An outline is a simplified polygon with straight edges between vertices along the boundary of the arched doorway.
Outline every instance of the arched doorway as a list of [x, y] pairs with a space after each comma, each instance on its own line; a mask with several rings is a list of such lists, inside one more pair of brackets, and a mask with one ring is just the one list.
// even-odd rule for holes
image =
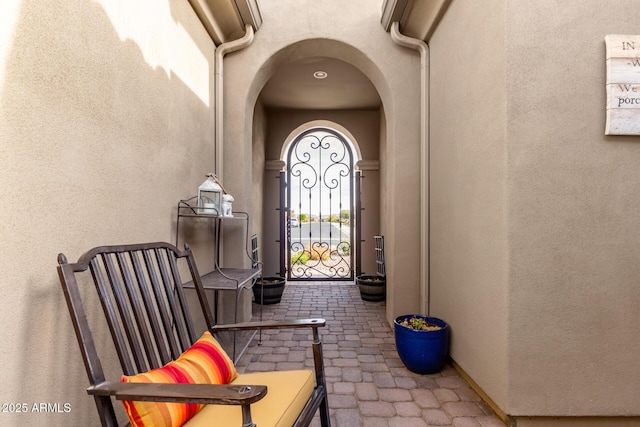
[[[383, 99], [389, 101], [392, 96], [387, 80], [377, 64], [355, 47], [343, 41], [324, 39], [305, 39], [283, 47], [266, 58], [246, 82], [248, 101], [235, 117], [246, 121], [235, 128], [240, 134], [242, 145], [230, 144], [237, 157], [228, 156], [230, 160], [243, 161], [248, 151], [252, 153], [254, 168], [254, 179], [247, 182], [245, 170], [227, 168], [228, 173], [245, 184], [245, 199], [250, 206], [260, 207], [253, 216], [253, 223], [258, 235], [265, 274], [287, 277], [286, 228], [281, 235], [281, 224], [286, 224], [285, 200], [280, 200], [279, 194], [286, 195], [280, 188], [286, 181], [286, 150], [298, 135], [310, 128], [326, 126], [337, 130], [353, 142], [358, 161], [357, 170], [362, 175], [362, 210], [354, 212], [362, 218], [356, 223], [363, 228], [359, 239], [355, 239], [354, 258], [361, 257], [361, 262], [355, 262], [355, 275], [375, 272], [374, 235], [387, 233], [388, 209], [392, 193], [388, 191], [391, 166], [395, 165], [388, 153], [398, 145], [386, 144], [395, 109], [382, 109]], [[369, 103], [360, 103], [361, 97], [353, 94], [372, 93], [365, 86], [379, 94]], [[351, 66], [347, 74], [340, 73], [333, 67], [339, 64], [344, 71], [346, 66], [335, 62], [340, 61]], [[319, 80], [315, 78], [316, 70], [326, 70], [329, 77]], [[342, 76], [358, 77], [360, 83], [343, 81]], [[252, 68], [255, 64], [246, 62], [243, 69]], [[237, 57], [231, 55], [229, 65]], [[271, 86], [276, 81], [283, 85]], [[337, 86], [348, 90], [335, 90]], [[326, 87], [333, 82], [333, 89]], [[263, 171], [261, 175], [255, 174], [259, 170]]]
[[329, 127], [314, 127], [299, 134], [288, 147], [285, 157], [286, 169], [285, 179], [281, 184], [281, 213], [281, 251], [285, 252], [281, 260], [286, 262], [287, 280], [354, 280], [356, 261], [355, 255], [359, 234], [356, 220], [359, 182], [354, 166], [357, 160], [352, 144], [343, 134]]

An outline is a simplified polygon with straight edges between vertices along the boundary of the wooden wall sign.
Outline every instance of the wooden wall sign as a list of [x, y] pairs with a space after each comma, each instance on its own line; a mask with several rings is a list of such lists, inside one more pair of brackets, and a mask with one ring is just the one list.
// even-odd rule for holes
[[622, 35], [612, 34], [605, 37], [607, 78], [606, 83], [607, 98], [605, 135], [640, 135], [640, 35]]

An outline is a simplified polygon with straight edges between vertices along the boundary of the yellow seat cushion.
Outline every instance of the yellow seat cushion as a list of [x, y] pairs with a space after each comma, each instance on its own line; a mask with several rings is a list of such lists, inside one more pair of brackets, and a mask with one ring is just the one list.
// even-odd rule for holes
[[[261, 400], [251, 405], [252, 420], [258, 427], [291, 427], [313, 392], [315, 385], [315, 378], [312, 370], [296, 370], [294, 371], [281, 371], [240, 374], [231, 384], [252, 385], [266, 385], [268, 389], [267, 395]], [[185, 424], [186, 427], [209, 427], [213, 426], [230, 427], [241, 427], [242, 423], [241, 407], [236, 405], [207, 405]]]

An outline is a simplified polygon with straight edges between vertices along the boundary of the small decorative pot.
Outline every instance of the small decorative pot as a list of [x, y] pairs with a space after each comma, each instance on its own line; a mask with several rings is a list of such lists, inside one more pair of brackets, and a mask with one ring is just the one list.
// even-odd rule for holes
[[[450, 328], [446, 322], [438, 318], [419, 315], [405, 315], [397, 317], [394, 321], [394, 327], [396, 347], [399, 356], [406, 368], [415, 373], [420, 374], [431, 374], [440, 371], [443, 367], [447, 359], [449, 348], [449, 340]], [[413, 318], [426, 319], [429, 323], [441, 327], [437, 330], [417, 330], [401, 325], [401, 322]]]
[[356, 284], [360, 292], [361, 298], [365, 301], [375, 302], [386, 301], [386, 278], [382, 276], [367, 276], [363, 275], [356, 277]]
[[282, 277], [263, 277], [262, 279], [258, 279], [253, 288], [254, 299], [257, 304], [268, 305], [280, 303], [284, 291], [286, 280]]

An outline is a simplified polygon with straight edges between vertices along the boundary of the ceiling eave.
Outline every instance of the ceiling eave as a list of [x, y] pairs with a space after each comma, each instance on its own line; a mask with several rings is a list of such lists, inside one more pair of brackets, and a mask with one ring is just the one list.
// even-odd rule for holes
[[411, 0], [383, 0], [382, 10], [381, 23], [385, 31], [389, 31], [392, 23], [395, 22], [401, 22], [407, 11], [407, 9]]
[[246, 24], [251, 25], [256, 32], [262, 24], [262, 18], [258, 4], [258, 0], [189, 0], [189, 2], [208, 33], [216, 45], [219, 45], [240, 38], [244, 35]]
[[428, 42], [438, 25], [452, 0], [383, 0], [381, 24], [385, 30], [389, 32], [392, 22], [399, 22], [401, 31], [403, 35]]

